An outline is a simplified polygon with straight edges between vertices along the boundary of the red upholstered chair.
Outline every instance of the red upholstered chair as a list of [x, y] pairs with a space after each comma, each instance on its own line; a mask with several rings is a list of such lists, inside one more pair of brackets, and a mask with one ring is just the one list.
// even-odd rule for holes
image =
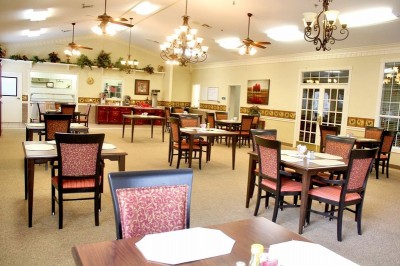
[[[276, 222], [278, 211], [278, 209], [282, 209], [288, 207], [300, 207], [297, 204], [297, 197], [301, 195], [302, 184], [287, 177], [288, 174], [281, 170], [281, 142], [276, 140], [270, 140], [256, 136], [255, 138], [259, 161], [259, 171], [255, 174], [258, 174], [258, 188], [257, 199], [254, 216], [257, 216], [261, 198], [266, 198], [265, 206], [268, 206], [269, 197], [272, 196], [275, 198], [274, 210], [273, 214], [272, 221]], [[289, 196], [287, 195], [295, 196], [294, 205], [284, 201], [284, 196]], [[266, 191], [266, 195], [262, 197], [262, 190]]]
[[171, 107], [166, 106], [164, 112], [166, 125], [165, 127], [165, 131], [168, 132], [170, 131], [170, 121], [169, 119], [171, 115]]
[[[69, 133], [70, 131], [71, 115], [57, 114], [45, 114], [44, 116], [45, 128], [44, 133], [46, 142], [47, 141], [54, 140], [55, 138], [55, 134], [56, 132], [63, 133]], [[40, 141], [41, 140], [41, 136], [39, 136]]]
[[[199, 116], [185, 115], [181, 115], [179, 116], [180, 122], [180, 126], [183, 127], [200, 127], [200, 118]], [[207, 148], [203, 151], [207, 153], [206, 154], [206, 161], [207, 163], [210, 159], [211, 155], [211, 145], [212, 141], [207, 139], [207, 140], [204, 139], [200, 137], [201, 138], [195, 138], [194, 141], [196, 145], [200, 145], [201, 143], [201, 146]]]
[[117, 239], [129, 238], [149, 234], [185, 229], [190, 227], [190, 210], [191, 196], [193, 173], [192, 169], [176, 169], [172, 170], [159, 170], [143, 171], [121, 172], [110, 173], [108, 178], [113, 201], [116, 229], [116, 235]]
[[[348, 167], [343, 179], [337, 180], [332, 180], [321, 178], [318, 180], [326, 184], [325, 186], [314, 188], [309, 191], [308, 196], [306, 222], [310, 223], [310, 212], [316, 213], [326, 217], [338, 219], [337, 226], [337, 240], [342, 242], [342, 227], [343, 215], [344, 209], [355, 213], [355, 219], [357, 223], [357, 230], [359, 235], [361, 235], [361, 222], [363, 202], [368, 178], [377, 149], [356, 149], [351, 151]], [[325, 203], [331, 206], [330, 210], [320, 211], [312, 208], [312, 200]], [[355, 206], [355, 209], [350, 209], [349, 206]]]
[[339, 130], [340, 130], [339, 126], [333, 126], [323, 125], [319, 125], [320, 131], [320, 152], [325, 152], [326, 138], [327, 135], [332, 135], [336, 136], [339, 134]]
[[184, 108], [182, 107], [172, 107], [172, 113], [183, 113], [184, 112]]
[[277, 130], [275, 129], [251, 129], [250, 131], [251, 135], [253, 151], [257, 152], [255, 140], [255, 136], [259, 136], [262, 138], [273, 140], [276, 140], [277, 138]]
[[375, 163], [376, 179], [379, 179], [379, 165], [383, 166], [382, 167], [382, 174], [384, 174], [386, 167], [386, 176], [388, 179], [389, 175], [389, 164], [391, 152], [392, 147], [395, 140], [396, 139], [397, 131], [383, 131], [381, 141], [377, 155], [374, 162]]
[[72, 118], [71, 122], [75, 122], [76, 120], [74, 113], [75, 113], [76, 104], [61, 104], [61, 114], [67, 114], [72, 116]]
[[[170, 117], [171, 128], [170, 137], [169, 160], [171, 167], [173, 160], [173, 156], [176, 155], [178, 156], [177, 167], [178, 170], [182, 157], [187, 158], [189, 151], [189, 144], [186, 139], [181, 136], [180, 127], [181, 127], [180, 123], [180, 119], [175, 117]], [[199, 169], [201, 169], [202, 149], [201, 142], [193, 143], [193, 151], [194, 153], [192, 159], [199, 159]], [[178, 153], [173, 153], [175, 149]]]
[[248, 143], [248, 147], [250, 148], [250, 130], [251, 130], [254, 117], [255, 116], [249, 115], [242, 115], [241, 119], [241, 123], [239, 129], [234, 131], [235, 132], [239, 134], [238, 136], [239, 148], [240, 148], [242, 144]]
[[[57, 157], [58, 165], [52, 169], [51, 187], [52, 203], [52, 213], [55, 214], [55, 202], [57, 202], [59, 207], [59, 229], [63, 229], [63, 211], [64, 201], [79, 200], [94, 200], [95, 225], [99, 226], [99, 213], [101, 206], [101, 197], [100, 188], [102, 180], [101, 174], [103, 167], [101, 161], [101, 152], [105, 134], [84, 134], [56, 133], [55, 137], [57, 149]], [[72, 198], [63, 196], [68, 193], [92, 193], [91, 197], [82, 195]], [[58, 192], [56, 195], [56, 189]]]
[[378, 127], [374, 127], [366, 126], [365, 129], [364, 137], [366, 138], [378, 140], [381, 140], [382, 134], [384, 130], [383, 128]]

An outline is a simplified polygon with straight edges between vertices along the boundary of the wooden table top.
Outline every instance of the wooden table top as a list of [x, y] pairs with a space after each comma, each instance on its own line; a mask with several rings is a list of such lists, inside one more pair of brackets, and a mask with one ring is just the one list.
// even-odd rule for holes
[[[179, 265], [234, 265], [238, 261], [248, 262], [250, 258], [250, 251], [252, 243], [259, 243], [267, 247], [271, 245], [292, 240], [306, 241], [311, 242], [303, 237], [286, 229], [285, 228], [262, 217], [256, 217], [256, 218], [217, 225], [209, 226], [207, 228], [219, 229], [236, 241], [230, 254], [220, 256], [192, 262]], [[120, 266], [125, 265], [161, 265], [157, 263], [148, 262], [134, 244], [139, 241], [141, 237], [127, 239], [110, 241], [95, 243], [79, 245], [72, 248], [72, 254], [77, 265], [105, 265], [109, 266], [116, 265]]]

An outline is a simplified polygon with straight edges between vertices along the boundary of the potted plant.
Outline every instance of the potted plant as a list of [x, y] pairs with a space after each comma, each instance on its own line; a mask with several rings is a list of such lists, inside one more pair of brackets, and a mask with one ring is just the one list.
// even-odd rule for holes
[[260, 108], [257, 106], [253, 105], [253, 106], [249, 108], [249, 115], [260, 115]]
[[37, 56], [33, 56], [31, 60], [31, 62], [32, 60], [34, 64], [35, 63], [41, 62], [42, 63], [47, 61], [44, 59], [42, 59]]
[[107, 53], [103, 50], [102, 49], [97, 58], [96, 64], [98, 67], [105, 68], [111, 68], [112, 66], [112, 64], [110, 54], [112, 53]]
[[93, 63], [93, 61], [89, 59], [86, 55], [82, 54], [78, 57], [76, 64], [82, 68], [82, 69], [86, 66], [87, 66], [91, 69], [92, 69]]
[[61, 61], [62, 60], [58, 57], [58, 53], [54, 52], [52, 52], [48, 54], [49, 58], [48, 58], [50, 62], [55, 63], [57, 63]]
[[6, 49], [4, 48], [0, 45], [0, 58], [5, 58], [6, 54]]
[[149, 74], [153, 74], [154, 72], [154, 66], [153, 68], [150, 64], [145, 67], [141, 69]]

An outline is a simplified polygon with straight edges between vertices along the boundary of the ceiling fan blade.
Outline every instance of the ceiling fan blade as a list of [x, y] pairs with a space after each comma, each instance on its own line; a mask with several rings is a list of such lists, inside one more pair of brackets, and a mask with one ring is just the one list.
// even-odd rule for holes
[[131, 24], [126, 23], [118, 21], [113, 19], [114, 20], [109, 21], [112, 23], [120, 25], [127, 27], [133, 27], [133, 25]]
[[271, 44], [270, 42], [254, 42], [254, 43], [262, 45]]
[[265, 49], [266, 47], [257, 43], [253, 42], [254, 43], [249, 44], [255, 46], [259, 48]]
[[83, 45], [75, 44], [75, 47], [79, 49], [84, 49], [93, 50], [93, 48], [84, 46]]

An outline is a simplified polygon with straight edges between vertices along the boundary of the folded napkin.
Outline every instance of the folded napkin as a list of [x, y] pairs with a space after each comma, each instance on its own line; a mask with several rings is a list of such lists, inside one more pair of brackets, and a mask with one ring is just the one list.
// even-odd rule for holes
[[291, 162], [300, 162], [304, 160], [301, 158], [291, 156], [285, 155], [281, 155], [281, 159], [282, 161]]
[[298, 154], [297, 150], [281, 150], [281, 155], [296, 156], [298, 156]]
[[29, 144], [25, 146], [26, 151], [27, 150], [34, 151], [44, 151], [51, 150], [55, 149], [53, 145], [45, 144]]
[[43, 127], [46, 125], [43, 123], [27, 123], [27, 126], [32, 127]]
[[52, 141], [45, 141], [49, 144], [55, 145], [56, 143], [56, 141], [54, 140], [50, 140]]
[[345, 163], [341, 161], [333, 160], [327, 160], [321, 159], [323, 160], [312, 160], [312, 163], [314, 163], [321, 166], [332, 166], [341, 165], [345, 165]]
[[115, 149], [116, 149], [116, 146], [112, 144], [107, 143], [103, 143], [102, 149], [104, 150]]
[[338, 156], [326, 153], [315, 153], [315, 156], [321, 158], [326, 159], [330, 159], [337, 160], [344, 159], [340, 156]]

